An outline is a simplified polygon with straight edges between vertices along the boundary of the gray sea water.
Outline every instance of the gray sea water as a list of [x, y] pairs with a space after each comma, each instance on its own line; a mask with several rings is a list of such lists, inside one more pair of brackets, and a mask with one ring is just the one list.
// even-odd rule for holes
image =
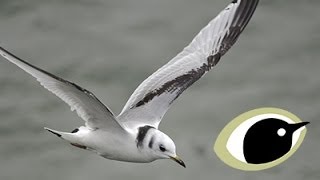
[[[187, 164], [186, 170], [170, 160], [161, 160], [146, 164], [139, 164], [120, 162], [104, 159], [94, 154], [71, 146], [43, 130], [44, 126], [66, 131], [70, 131], [84, 122], [70, 111], [67, 105], [43, 88], [30, 76], [15, 66], [0, 58], [0, 180], [51, 180], [63, 179], [67, 180], [124, 179], [147, 179], [160, 180], [164, 179], [185, 180], [203, 179], [236, 180], [320, 180], [320, 123], [319, 119], [320, 113], [320, 0], [261, 0], [252, 19], [236, 44], [222, 59], [217, 67], [196, 83], [179, 98], [163, 119], [160, 128], [174, 139], [178, 152]], [[20, 57], [59, 76], [74, 82], [91, 91], [117, 114], [136, 87], [149, 75], [168, 61], [184, 48], [201, 29], [227, 5], [230, 1], [216, 0], [57, 0], [0, 0], [0, 44]], [[212, 150], [213, 143], [224, 126], [237, 115], [251, 109], [267, 106], [279, 107], [291, 111], [305, 121], [311, 122], [305, 139], [298, 151], [285, 162], [273, 168], [258, 172], [248, 172], [232, 169], [219, 160]]]

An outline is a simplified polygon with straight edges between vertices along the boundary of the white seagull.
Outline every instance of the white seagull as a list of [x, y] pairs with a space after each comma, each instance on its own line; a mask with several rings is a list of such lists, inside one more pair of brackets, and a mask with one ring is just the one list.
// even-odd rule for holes
[[177, 156], [175, 144], [170, 137], [158, 129], [159, 123], [174, 100], [180, 96], [182, 92], [199, 79], [217, 64], [222, 56], [227, 52], [236, 41], [253, 15], [259, 0], [234, 0], [223, 10], [205, 27], [198, 34], [187, 47], [170, 61], [155, 72], [140, 84], [130, 97], [120, 114], [116, 116], [91, 92], [71, 82], [61, 78], [37, 67], [19, 58], [0, 46], [0, 54], [9, 61], [22, 69], [37, 79], [41, 85], [59, 97], [71, 107], [71, 111], [76, 111], [78, 115], [85, 121], [85, 126], [81, 126], [70, 133], [44, 128], [47, 130], [77, 147], [92, 151], [105, 158], [120, 161], [145, 163], [160, 159], [171, 159], [185, 167], [184, 162]]

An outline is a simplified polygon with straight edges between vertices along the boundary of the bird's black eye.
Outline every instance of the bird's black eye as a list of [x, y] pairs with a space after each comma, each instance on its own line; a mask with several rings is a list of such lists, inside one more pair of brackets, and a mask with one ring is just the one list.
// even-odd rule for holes
[[277, 165], [283, 162], [291, 156], [298, 148], [301, 145], [307, 129], [303, 127], [309, 122], [303, 122], [297, 117], [289, 112], [280, 109], [272, 108], [260, 108], [241, 114], [233, 120], [222, 130], [217, 139], [214, 146], [214, 150], [219, 158], [227, 164], [235, 168], [245, 170], [260, 170], [269, 168]]
[[162, 144], [160, 145], [159, 146], [160, 151], [165, 152], [167, 150], [165, 148]]

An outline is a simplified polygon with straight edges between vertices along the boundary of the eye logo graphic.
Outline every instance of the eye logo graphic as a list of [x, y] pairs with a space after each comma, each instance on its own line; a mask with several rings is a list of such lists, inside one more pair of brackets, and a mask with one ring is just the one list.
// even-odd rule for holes
[[249, 111], [242, 114], [237, 117], [228, 124], [224, 128], [219, 135], [214, 145], [214, 151], [221, 160], [228, 165], [234, 168], [247, 171], [257, 171], [273, 167], [283, 162], [291, 156], [300, 146], [306, 134], [306, 130], [305, 126], [310, 122], [303, 122], [295, 115], [287, 111], [276, 108], [261, 108]]

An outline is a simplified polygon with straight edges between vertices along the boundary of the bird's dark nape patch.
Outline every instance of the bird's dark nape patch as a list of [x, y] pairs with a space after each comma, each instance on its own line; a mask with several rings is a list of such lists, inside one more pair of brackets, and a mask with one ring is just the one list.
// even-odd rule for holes
[[61, 137], [61, 134], [59, 134], [49, 129], [45, 129], [59, 137]]
[[79, 129], [77, 128], [75, 129], [70, 133], [75, 133], [79, 131]]
[[138, 130], [138, 134], [136, 138], [136, 141], [137, 147], [141, 147], [143, 146], [143, 142], [147, 133], [150, 129], [154, 128], [154, 127], [146, 125], [147, 126], [139, 127]]

